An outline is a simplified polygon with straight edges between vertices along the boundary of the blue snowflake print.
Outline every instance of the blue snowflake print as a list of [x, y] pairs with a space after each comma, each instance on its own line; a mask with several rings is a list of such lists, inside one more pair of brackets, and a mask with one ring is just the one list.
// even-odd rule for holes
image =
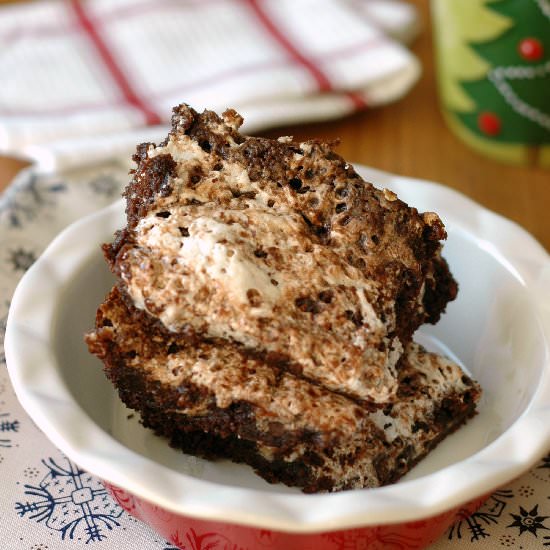
[[541, 461], [541, 462], [537, 468], [540, 469], [550, 469], [550, 455], [546, 455]]
[[63, 466], [55, 462], [53, 458], [41, 461], [48, 471], [37, 486], [24, 484], [26, 494], [31, 498], [25, 502], [17, 502], [14, 507], [20, 517], [27, 516], [39, 523], [43, 521], [48, 528], [61, 534], [62, 541], [67, 538], [87, 543], [100, 541], [107, 538], [106, 532], [121, 525], [117, 520], [124, 512], [112, 499], [99, 480], [79, 468], [68, 459], [64, 459], [66, 465]]
[[54, 197], [61, 192], [66, 191], [66, 185], [60, 182], [46, 183], [41, 182], [36, 174], [29, 172], [27, 179], [16, 186], [8, 189], [0, 202], [0, 220], [5, 219], [10, 227], [17, 228], [22, 228], [25, 222], [35, 219], [40, 211], [46, 206], [52, 206], [55, 202]]
[[21, 247], [17, 247], [8, 251], [8, 262], [11, 266], [13, 271], [18, 271], [23, 272], [27, 271], [36, 260], [36, 254], [30, 250], [26, 250]]
[[550, 528], [544, 525], [544, 521], [550, 517], [550, 516], [541, 516], [538, 512], [538, 505], [535, 505], [531, 510], [527, 510], [520, 506], [519, 509], [519, 514], [510, 513], [510, 515], [514, 521], [506, 527], [511, 528], [517, 527], [519, 530], [519, 535], [521, 535], [525, 532], [528, 532], [537, 537], [537, 530], [550, 530]]
[[0, 364], [5, 364], [4, 342], [5, 335], [7, 323], [7, 312], [5, 315], [0, 317]]
[[12, 434], [17, 433], [19, 430], [20, 424], [18, 420], [12, 419], [10, 413], [0, 413], [0, 448], [9, 448], [13, 446]]
[[[8, 312], [10, 305], [10, 301], [4, 301], [5, 309], [5, 313], [0, 315], [0, 365], [6, 365], [6, 361], [4, 348], [5, 332], [6, 334]], [[4, 308], [0, 308], [0, 310]]]
[[[7, 323], [7, 313], [4, 314], [4, 315], [0, 317], [0, 336], [2, 339], [5, 334]], [[9, 309], [9, 302], [7, 305], [7, 309]]]
[[463, 539], [463, 531], [466, 530], [469, 534], [470, 542], [475, 542], [490, 536], [485, 527], [492, 524], [497, 524], [503, 513], [508, 503], [507, 500], [513, 498], [513, 494], [511, 490], [497, 490], [492, 494], [484, 505], [480, 509], [455, 523], [450, 529], [448, 533], [448, 540]]
[[89, 182], [90, 187], [94, 193], [108, 197], [113, 197], [116, 195], [120, 194], [122, 186], [120, 182], [113, 176], [109, 174], [101, 174]]

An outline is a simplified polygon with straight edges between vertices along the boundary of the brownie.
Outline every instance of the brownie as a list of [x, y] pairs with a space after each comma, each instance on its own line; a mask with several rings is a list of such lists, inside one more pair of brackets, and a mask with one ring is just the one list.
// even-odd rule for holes
[[382, 486], [397, 480], [444, 438], [474, 414], [481, 389], [458, 365], [415, 344], [411, 336], [422, 323], [435, 323], [457, 292], [457, 285], [441, 253], [446, 231], [438, 215], [431, 212], [420, 213], [388, 190], [380, 190], [365, 180], [327, 144], [319, 141], [298, 142], [287, 136], [276, 140], [241, 135], [241, 118], [235, 111], [198, 113], [185, 104], [174, 108], [171, 131], [163, 143], [138, 145], [132, 179], [125, 191], [127, 223], [102, 250], [117, 282], [98, 311], [95, 328], [85, 336], [90, 351], [99, 357], [125, 405], [139, 412], [143, 424], [187, 453], [213, 459], [226, 458], [252, 466], [261, 477], [312, 492]]
[[381, 486], [396, 481], [441, 440], [474, 414], [480, 388], [457, 365], [412, 343], [408, 344], [400, 363], [396, 400], [382, 408], [346, 397], [279, 368], [252, 354], [243, 345], [225, 340], [199, 340], [169, 331], [160, 322], [130, 303], [116, 286], [98, 310], [95, 330], [87, 336], [88, 347], [104, 362], [106, 374], [116, 387], [123, 402], [141, 414], [143, 424], [185, 452], [211, 459], [226, 458], [251, 465], [259, 475], [271, 482], [281, 482], [312, 492]]
[[209, 111], [199, 114], [185, 104], [175, 108], [171, 131], [163, 145], [141, 144], [135, 157], [138, 166], [126, 191], [128, 225], [105, 250], [111, 266], [135, 305], [161, 321], [171, 332], [192, 332], [205, 337], [225, 338], [261, 352], [286, 368], [328, 388], [362, 399], [383, 403], [396, 394], [398, 361], [415, 330], [424, 322], [436, 322], [448, 302], [456, 297], [457, 286], [441, 253], [441, 242], [446, 236], [442, 222], [435, 213], [420, 213], [387, 190], [379, 190], [365, 180], [326, 144], [318, 141], [296, 142], [287, 137], [276, 140], [243, 136], [237, 131], [243, 119], [232, 110], [220, 117]]

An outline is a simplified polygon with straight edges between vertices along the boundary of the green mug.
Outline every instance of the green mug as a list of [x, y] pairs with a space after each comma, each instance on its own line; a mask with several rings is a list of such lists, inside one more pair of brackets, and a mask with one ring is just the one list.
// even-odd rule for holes
[[478, 151], [492, 158], [518, 164], [532, 164], [550, 167], [550, 0], [432, 0], [432, 9], [439, 91], [444, 116], [451, 129], [462, 139]]

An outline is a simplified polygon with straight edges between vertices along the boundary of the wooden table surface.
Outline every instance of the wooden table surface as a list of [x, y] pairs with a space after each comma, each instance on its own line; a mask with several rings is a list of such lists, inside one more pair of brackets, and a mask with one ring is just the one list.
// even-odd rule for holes
[[[550, 251], [550, 170], [534, 167], [519, 167], [502, 164], [486, 158], [471, 150], [454, 136], [447, 128], [438, 109], [434, 70], [433, 51], [430, 18], [427, 0], [413, 0], [422, 15], [424, 30], [411, 48], [422, 62], [423, 76], [411, 92], [399, 102], [336, 121], [278, 129], [265, 135], [293, 135], [299, 139], [318, 138], [342, 140], [339, 151], [347, 160], [368, 165], [399, 174], [436, 181], [461, 191], [483, 205], [519, 223], [530, 232]], [[0, 189], [7, 185], [13, 176], [25, 164], [20, 161], [0, 157]]]

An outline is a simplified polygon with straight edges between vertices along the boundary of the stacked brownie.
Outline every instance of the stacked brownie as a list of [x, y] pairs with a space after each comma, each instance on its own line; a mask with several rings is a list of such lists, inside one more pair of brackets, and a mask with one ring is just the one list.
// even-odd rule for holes
[[265, 479], [299, 487], [308, 492], [377, 486], [395, 481], [441, 440], [473, 414], [481, 390], [457, 365], [412, 343], [413, 332], [425, 322], [436, 323], [447, 303], [456, 296], [457, 286], [440, 251], [446, 233], [436, 213], [417, 213], [388, 190], [380, 191], [365, 181], [325, 143], [245, 137], [237, 131], [243, 120], [235, 111], [197, 113], [185, 104], [174, 109], [171, 132], [161, 145], [141, 144], [134, 158], [138, 166], [125, 193], [127, 224], [103, 250], [118, 283], [98, 310], [95, 329], [86, 336], [90, 351], [100, 357], [123, 402], [140, 413], [143, 423], [188, 453], [211, 458], [222, 457], [249, 464]]

